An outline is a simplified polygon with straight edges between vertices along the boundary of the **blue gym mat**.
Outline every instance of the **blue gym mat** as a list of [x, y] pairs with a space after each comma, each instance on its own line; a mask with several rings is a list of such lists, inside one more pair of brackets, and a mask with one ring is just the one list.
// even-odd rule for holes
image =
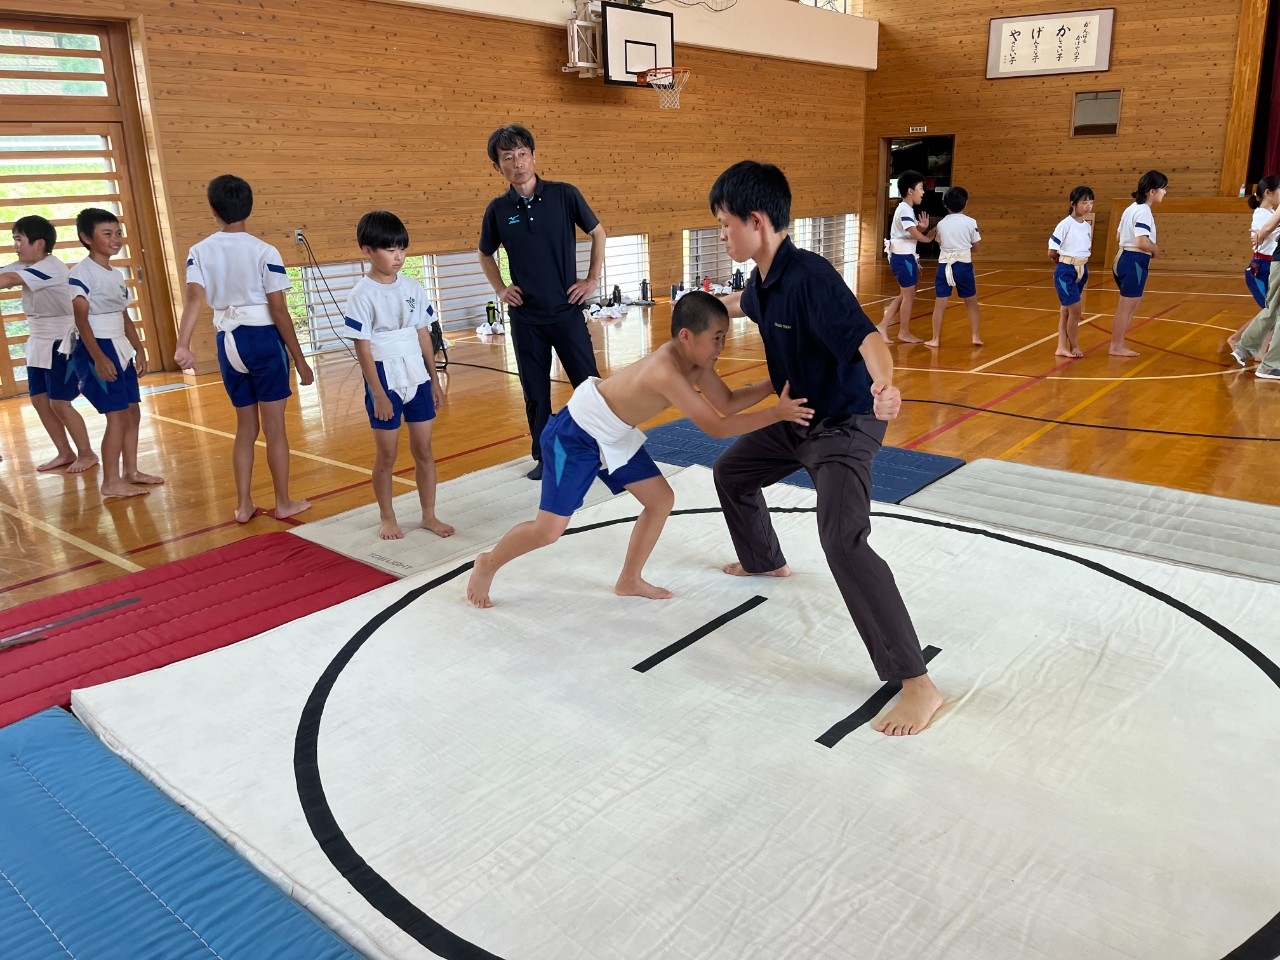
[[64, 960], [68, 957], [172, 960], [221, 959], [358, 960], [358, 955], [233, 852], [222, 841], [111, 752], [67, 712], [55, 707], [0, 730], [0, 957], [28, 960]]
[[[898, 503], [963, 465], [965, 460], [884, 446], [874, 459], [872, 466], [872, 499], [880, 502]], [[680, 419], [646, 432], [648, 452], [656, 461], [680, 466], [701, 465], [709, 467], [734, 439], [712, 439], [686, 419]], [[803, 469], [787, 477], [782, 482], [813, 489], [812, 477]]]

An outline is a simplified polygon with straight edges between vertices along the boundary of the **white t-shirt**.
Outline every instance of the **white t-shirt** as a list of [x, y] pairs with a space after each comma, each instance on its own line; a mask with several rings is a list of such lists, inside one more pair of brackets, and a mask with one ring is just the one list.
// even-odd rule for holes
[[[1260, 207], [1252, 212], [1251, 231], [1259, 231], [1275, 215], [1275, 211]], [[1256, 247], [1256, 252], [1265, 255], [1274, 255], [1280, 236], [1277, 231], [1273, 231]]]
[[18, 262], [0, 268], [0, 273], [16, 273], [22, 281], [22, 304], [32, 336], [52, 340], [62, 339], [69, 335], [74, 325], [68, 269], [64, 262], [51, 254], [34, 264]]
[[910, 243], [913, 250], [916, 242], [909, 232], [910, 227], [918, 227], [919, 221], [911, 205], [904, 200], [900, 203], [895, 211], [890, 230], [890, 241]]
[[380, 283], [365, 275], [353, 287], [343, 309], [344, 323], [341, 334], [351, 340], [373, 339], [378, 334], [401, 330], [428, 327], [434, 318], [434, 310], [428, 302], [423, 287], [415, 279], [400, 274], [392, 284]]
[[1118, 240], [1121, 248], [1137, 246], [1135, 241], [1137, 237], [1146, 237], [1154, 244], [1156, 240], [1156, 227], [1150, 206], [1144, 203], [1133, 202], [1123, 213], [1117, 229]]
[[1068, 215], [1054, 229], [1049, 240], [1048, 249], [1057, 253], [1061, 256], [1068, 256], [1074, 258], [1088, 258], [1091, 252], [1092, 224], [1088, 221], [1078, 221]]
[[965, 252], [982, 239], [978, 227], [976, 220], [963, 213], [950, 213], [938, 223], [936, 237], [942, 252], [953, 251]]
[[101, 266], [88, 257], [70, 269], [68, 279], [72, 301], [78, 297], [87, 299], [90, 316], [119, 316], [128, 308], [129, 294], [122, 273], [114, 268]]
[[190, 248], [187, 259], [186, 281], [204, 287], [206, 300], [212, 309], [221, 310], [234, 306], [263, 305], [267, 303], [267, 294], [291, 289], [292, 284], [277, 248], [248, 233], [222, 231], [211, 235]]

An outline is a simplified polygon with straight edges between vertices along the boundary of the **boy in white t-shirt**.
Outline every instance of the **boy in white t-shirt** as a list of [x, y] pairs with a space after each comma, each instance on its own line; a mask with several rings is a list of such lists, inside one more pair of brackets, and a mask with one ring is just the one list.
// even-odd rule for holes
[[101, 444], [103, 476], [101, 491], [104, 497], [129, 497], [150, 493], [146, 486], [165, 483], [162, 478], [139, 471], [137, 461], [140, 404], [139, 377], [147, 371], [141, 342], [128, 312], [129, 294], [122, 275], [109, 264], [124, 246], [123, 232], [116, 214], [101, 208], [86, 208], [77, 215], [76, 226], [79, 239], [90, 255], [70, 269], [68, 277], [74, 320], [78, 338], [69, 363], [83, 394], [108, 420]]
[[99, 462], [91, 446], [84, 420], [71, 403], [80, 394], [79, 385], [69, 368], [68, 356], [59, 349], [73, 338], [75, 326], [66, 264], [52, 254], [56, 241], [56, 231], [52, 223], [43, 217], [32, 215], [17, 219], [12, 230], [17, 262], [0, 268], [0, 288], [21, 287], [23, 310], [30, 331], [24, 352], [30, 400], [57, 451], [55, 457], [37, 466], [37, 471], [50, 471], [64, 466], [71, 475], [87, 471]]
[[887, 331], [897, 317], [899, 324], [898, 341], [908, 343], [918, 343], [922, 340], [910, 332], [911, 313], [919, 277], [919, 266], [916, 244], [933, 242], [935, 230], [929, 230], [929, 216], [923, 212], [917, 217], [914, 207], [922, 203], [925, 191], [925, 176], [915, 171], [906, 171], [897, 180], [901, 201], [894, 213], [885, 247], [888, 254], [890, 267], [900, 287], [900, 292], [885, 308], [881, 323], [876, 326], [885, 342], [894, 342]]
[[357, 241], [369, 264], [369, 272], [356, 283], [345, 305], [343, 336], [352, 341], [366, 382], [365, 405], [375, 437], [375, 461], [371, 478], [380, 513], [379, 536], [385, 540], [404, 538], [394, 511], [392, 486], [401, 420], [407, 422], [422, 515], [421, 527], [443, 537], [452, 536], [455, 528], [436, 517], [436, 468], [431, 446], [433, 421], [442, 396], [434, 371], [434, 352], [430, 327], [435, 314], [420, 283], [401, 274], [409, 239], [406, 228], [397, 216], [387, 211], [371, 211], [362, 217], [357, 227]]
[[940, 248], [935, 287], [936, 298], [932, 316], [933, 338], [925, 343], [931, 347], [939, 347], [943, 315], [948, 305], [953, 288], [958, 291], [966, 306], [971, 326], [972, 346], [983, 346], [979, 329], [979, 306], [976, 294], [976, 283], [971, 253], [980, 245], [981, 237], [976, 220], [964, 213], [968, 199], [968, 192], [962, 187], [952, 187], [944, 194], [943, 203], [949, 214], [937, 224], [936, 235]]
[[280, 520], [309, 509], [309, 501], [291, 498], [289, 491], [290, 448], [285, 428], [285, 403], [290, 394], [289, 356], [293, 358], [302, 386], [313, 383], [313, 373], [301, 351], [284, 296], [292, 285], [277, 249], [248, 233], [245, 223], [254, 206], [251, 186], [234, 175], [221, 175], [208, 184], [207, 198], [220, 230], [191, 247], [187, 260], [187, 288], [174, 358], [180, 369], [194, 368], [197, 359], [189, 347], [202, 303], [207, 301], [214, 313], [219, 365], [224, 385], [236, 411], [237, 423], [232, 459], [237, 501], [234, 519], [243, 524], [262, 511], [254, 505], [251, 488], [255, 449], [260, 430], [264, 433], [275, 498], [271, 515]]

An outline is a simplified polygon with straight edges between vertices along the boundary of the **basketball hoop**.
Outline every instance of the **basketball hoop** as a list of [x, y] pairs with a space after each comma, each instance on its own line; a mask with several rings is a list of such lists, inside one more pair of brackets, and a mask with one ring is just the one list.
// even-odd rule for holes
[[664, 109], [678, 109], [680, 105], [680, 93], [692, 74], [689, 68], [656, 68], [640, 72], [636, 77], [638, 84], [652, 87], [657, 91], [659, 98], [659, 108]]

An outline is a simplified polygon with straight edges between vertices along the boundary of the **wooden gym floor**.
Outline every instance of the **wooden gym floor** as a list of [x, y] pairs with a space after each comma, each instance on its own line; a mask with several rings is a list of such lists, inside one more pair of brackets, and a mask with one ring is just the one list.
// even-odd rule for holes
[[[1280, 454], [1271, 441], [1280, 438], [1280, 383], [1261, 381], [1234, 365], [1224, 339], [1256, 311], [1238, 274], [1154, 274], [1129, 337], [1138, 359], [1111, 359], [1106, 352], [1117, 291], [1100, 266], [1084, 303], [1083, 359], [1068, 362], [1054, 356], [1057, 308], [1045, 265], [978, 268], [984, 347], [970, 347], [967, 316], [958, 297], [946, 316], [941, 350], [896, 344], [897, 381], [907, 402], [887, 436], [891, 445], [965, 458], [994, 458], [1278, 505]], [[79, 476], [35, 472], [32, 465], [51, 456], [53, 449], [26, 399], [0, 400], [0, 608], [92, 583], [291, 525], [263, 515], [242, 526], [232, 520], [234, 497], [229, 461], [235, 416], [216, 375], [189, 386], [178, 374], [145, 377], [139, 466], [168, 480], [150, 495], [104, 503], [98, 493], [99, 469]], [[354, 360], [343, 354], [316, 361], [316, 384], [298, 389], [288, 408], [293, 493], [313, 503], [297, 522], [327, 517], [373, 501], [368, 481], [373, 445], [364, 410], [362, 377]], [[441, 481], [529, 454], [529, 440], [512, 352], [504, 337], [481, 339], [454, 331], [444, 402], [436, 424], [434, 446]], [[590, 323], [602, 375], [630, 362], [668, 337], [669, 307], [663, 304], [613, 323]], [[765, 377], [761, 345], [750, 321], [736, 320], [717, 369], [734, 386]], [[857, 292], [873, 321], [897, 290], [886, 267], [863, 266]], [[931, 267], [913, 311], [913, 332], [927, 338], [933, 301]], [[272, 504], [264, 451], [254, 468], [257, 503]], [[397, 493], [414, 489], [406, 439], [401, 444]], [[101, 436], [101, 419], [87, 406], [83, 411], [95, 444]], [[553, 387], [556, 405], [568, 399], [569, 385]], [[449, 520], [447, 496], [438, 513]]]

